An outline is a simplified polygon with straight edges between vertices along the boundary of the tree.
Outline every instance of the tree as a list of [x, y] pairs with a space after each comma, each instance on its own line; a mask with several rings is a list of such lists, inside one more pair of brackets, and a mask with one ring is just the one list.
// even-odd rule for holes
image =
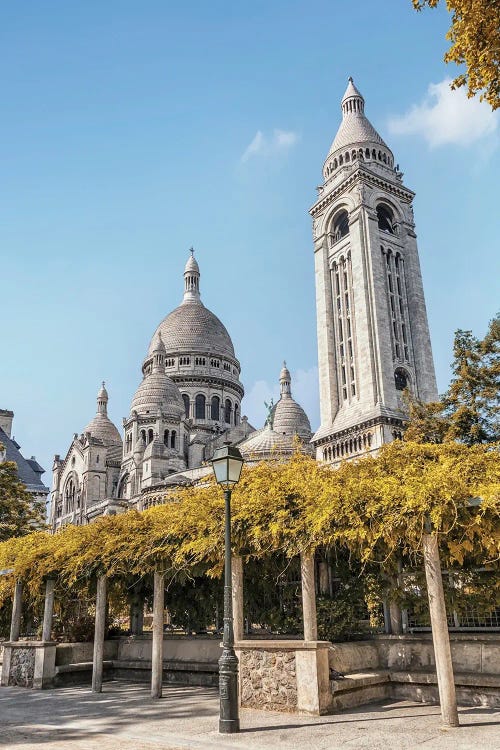
[[[453, 62], [459, 65], [465, 64], [465, 72], [458, 75], [452, 82], [452, 88], [467, 86], [467, 95], [471, 97], [481, 91], [481, 100], [486, 100], [494, 110], [500, 106], [500, 3], [496, 0], [446, 0], [447, 9], [452, 14], [451, 25], [445, 37], [452, 43], [444, 58], [446, 63]], [[419, 11], [426, 6], [435, 8], [441, 0], [412, 0], [414, 8]]]
[[428, 404], [420, 403], [407, 393], [407, 400], [410, 417], [404, 440], [421, 442], [440, 443], [455, 440], [469, 445], [495, 442], [500, 441], [500, 314], [490, 322], [486, 336], [481, 340], [474, 336], [471, 331], [458, 330], [455, 335], [454, 344], [454, 360], [452, 364], [453, 376], [448, 390], [439, 401]]
[[[12, 537], [24, 535], [41, 526], [43, 522], [45, 508], [43, 502], [35, 499], [26, 489], [23, 483], [19, 481], [17, 474], [17, 465], [13, 462], [1, 462], [0, 467], [0, 542]], [[0, 452], [4, 446], [0, 446]]]

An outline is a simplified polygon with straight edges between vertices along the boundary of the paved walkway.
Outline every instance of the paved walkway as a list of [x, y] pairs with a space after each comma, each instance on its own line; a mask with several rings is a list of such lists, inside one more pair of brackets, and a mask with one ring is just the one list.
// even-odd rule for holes
[[0, 745], [23, 750], [82, 750], [210, 750], [217, 747], [226, 750], [295, 750], [302, 748], [309, 750], [361, 749], [378, 750], [409, 750], [421, 746], [429, 750], [498, 750], [500, 746], [500, 712], [493, 709], [475, 708], [460, 708], [461, 728], [444, 730], [441, 726], [439, 707], [398, 701], [381, 703], [324, 717], [314, 717], [249, 710], [243, 710], [241, 716], [242, 732], [238, 735], [219, 735], [217, 731], [218, 699], [216, 690], [194, 687], [164, 687], [164, 699], [152, 701], [147, 686], [105, 682], [103, 694], [93, 695], [88, 688], [75, 687], [40, 692], [18, 688], [0, 688]]

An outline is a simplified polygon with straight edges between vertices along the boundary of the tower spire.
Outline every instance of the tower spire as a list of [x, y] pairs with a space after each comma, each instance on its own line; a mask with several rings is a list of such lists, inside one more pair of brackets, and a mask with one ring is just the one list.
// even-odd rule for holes
[[200, 273], [199, 267], [194, 255], [194, 249], [192, 246], [189, 251], [190, 255], [187, 261], [184, 271], [184, 294], [183, 303], [187, 303], [200, 302], [200, 293], [199, 289]]
[[105, 387], [105, 381], [102, 381], [102, 384], [97, 396], [97, 413], [107, 417], [107, 404], [109, 399], [107, 391]]

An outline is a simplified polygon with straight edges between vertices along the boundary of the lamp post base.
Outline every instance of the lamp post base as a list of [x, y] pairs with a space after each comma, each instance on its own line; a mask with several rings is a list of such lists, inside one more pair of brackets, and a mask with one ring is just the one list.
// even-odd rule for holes
[[219, 733], [238, 733], [240, 730], [240, 723], [239, 719], [219, 719]]
[[219, 733], [236, 733], [240, 731], [239, 716], [238, 693], [238, 661], [233, 648], [224, 647], [222, 656], [219, 660], [219, 682], [220, 706]]

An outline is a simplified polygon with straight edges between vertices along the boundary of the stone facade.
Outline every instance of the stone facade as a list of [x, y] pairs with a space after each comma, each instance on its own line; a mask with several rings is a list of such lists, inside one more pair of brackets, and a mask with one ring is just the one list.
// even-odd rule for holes
[[107, 414], [108, 395], [103, 383], [97, 398], [97, 413], [81, 435], [75, 435], [65, 458], [55, 456], [51, 505], [51, 525], [54, 530], [68, 523], [83, 524], [103, 514], [115, 514], [131, 507], [141, 510], [163, 501], [166, 488], [199, 481], [212, 470], [208, 464], [216, 448], [225, 443], [240, 445], [247, 460], [262, 460], [278, 450], [288, 456], [296, 447], [296, 438], [309, 453], [311, 430], [307, 415], [291, 395], [291, 377], [285, 366], [280, 375], [281, 397], [271, 413], [279, 433], [257, 435], [257, 444], [249, 443], [255, 430], [241, 413], [241, 400], [245, 392], [240, 379], [240, 366], [229, 334], [223, 323], [201, 302], [199, 265], [191, 253], [184, 270], [184, 294], [181, 304], [161, 321], [153, 335], [142, 365], [142, 378], [132, 399], [129, 416], [123, 420], [123, 440]]
[[241, 706], [251, 708], [265, 708], [269, 710], [288, 711], [294, 711], [297, 706], [297, 689], [295, 655], [294, 650], [280, 650], [272, 651], [256, 649], [247, 651], [241, 651], [239, 668], [240, 674]]
[[313, 439], [318, 459], [331, 463], [375, 451], [383, 444], [401, 436], [405, 415], [402, 392], [406, 387], [423, 402], [438, 398], [417, 246], [412, 206], [414, 195], [403, 183], [399, 167], [395, 167], [393, 154], [364, 115], [364, 100], [351, 79], [342, 102], [343, 119], [326, 160], [323, 171], [324, 182], [312, 210], [315, 261], [321, 424]]
[[10, 669], [8, 681], [8, 686], [15, 686], [32, 688], [34, 679], [35, 667], [35, 649], [28, 647], [13, 649], [10, 665]]

